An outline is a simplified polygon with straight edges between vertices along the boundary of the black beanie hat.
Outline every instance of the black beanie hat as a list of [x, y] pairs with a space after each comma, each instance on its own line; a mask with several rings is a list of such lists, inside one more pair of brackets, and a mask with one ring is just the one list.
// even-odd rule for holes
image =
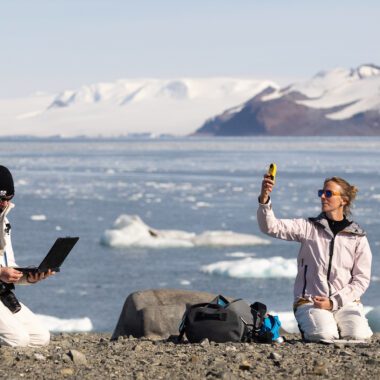
[[12, 175], [9, 170], [5, 167], [0, 165], [0, 197], [13, 196], [15, 191], [14, 190], [14, 184]]

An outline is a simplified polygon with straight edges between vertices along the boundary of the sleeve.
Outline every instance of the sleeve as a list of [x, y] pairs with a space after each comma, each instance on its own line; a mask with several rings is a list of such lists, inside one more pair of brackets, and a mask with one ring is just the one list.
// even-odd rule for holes
[[270, 199], [265, 205], [259, 202], [259, 206], [257, 212], [257, 220], [261, 231], [266, 234], [273, 237], [284, 240], [300, 242], [304, 240], [307, 235], [308, 231], [308, 226], [309, 222], [305, 219], [278, 219], [276, 218], [272, 209], [272, 204]]
[[356, 249], [356, 256], [352, 270], [352, 277], [350, 283], [334, 294], [332, 295], [331, 300], [333, 304], [333, 311], [337, 310], [341, 307], [350, 302], [360, 299], [368, 287], [370, 282], [371, 272], [372, 255], [368, 240], [366, 236], [361, 237]]
[[14, 253], [11, 240], [11, 230], [9, 225], [9, 228], [5, 235], [5, 245], [4, 249], [6, 257], [6, 265], [9, 267], [16, 267], [18, 266], [16, 262], [15, 261]]
[[[15, 260], [14, 253], [11, 240], [11, 229], [8, 230], [10, 231], [6, 234], [5, 239], [6, 243], [5, 247], [5, 251], [7, 262], [7, 266], [9, 267], [13, 267], [17, 269], [18, 266]], [[29, 285], [31, 284], [27, 282], [27, 278], [26, 275], [22, 275], [24, 276], [17, 282], [17, 285]]]

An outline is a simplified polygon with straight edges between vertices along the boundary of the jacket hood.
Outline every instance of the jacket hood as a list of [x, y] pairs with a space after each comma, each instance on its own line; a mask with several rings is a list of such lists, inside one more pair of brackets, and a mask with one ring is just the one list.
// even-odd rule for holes
[[[317, 225], [321, 226], [326, 230], [332, 235], [334, 235], [333, 234], [329, 226], [325, 213], [321, 212], [317, 217], [312, 217], [308, 218], [309, 221]], [[348, 219], [351, 223], [351, 224], [344, 228], [341, 232], [344, 232], [360, 236], [366, 236], [366, 232], [360, 225], [355, 222]]]

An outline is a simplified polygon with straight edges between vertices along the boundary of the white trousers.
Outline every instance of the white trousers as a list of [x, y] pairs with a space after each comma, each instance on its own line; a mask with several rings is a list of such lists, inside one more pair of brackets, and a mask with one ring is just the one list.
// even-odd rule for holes
[[350, 302], [335, 312], [327, 310], [315, 308], [313, 304], [305, 304], [298, 307], [295, 314], [299, 327], [305, 339], [311, 341], [345, 339], [362, 340], [369, 339], [373, 334], [369, 326], [363, 310], [363, 304], [356, 302]]
[[50, 340], [50, 335], [49, 330], [44, 327], [38, 318], [31, 310], [21, 303], [21, 310], [17, 313], [13, 314], [0, 300], [0, 345], [4, 345], [16, 347], [35, 346], [40, 346], [47, 345]]

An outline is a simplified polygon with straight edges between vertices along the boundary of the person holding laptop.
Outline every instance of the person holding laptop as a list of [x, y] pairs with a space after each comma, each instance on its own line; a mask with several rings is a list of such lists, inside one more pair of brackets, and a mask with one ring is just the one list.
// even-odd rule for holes
[[0, 165], [0, 345], [17, 346], [40, 346], [47, 345], [50, 340], [50, 334], [47, 328], [42, 324], [34, 313], [26, 306], [18, 301], [12, 290], [14, 289], [14, 284], [33, 284], [50, 276], [55, 273], [49, 270], [45, 273], [25, 274], [17, 270], [17, 265], [15, 261], [11, 240], [11, 226], [6, 216], [14, 206], [11, 200], [15, 193], [12, 175], [6, 167]]

